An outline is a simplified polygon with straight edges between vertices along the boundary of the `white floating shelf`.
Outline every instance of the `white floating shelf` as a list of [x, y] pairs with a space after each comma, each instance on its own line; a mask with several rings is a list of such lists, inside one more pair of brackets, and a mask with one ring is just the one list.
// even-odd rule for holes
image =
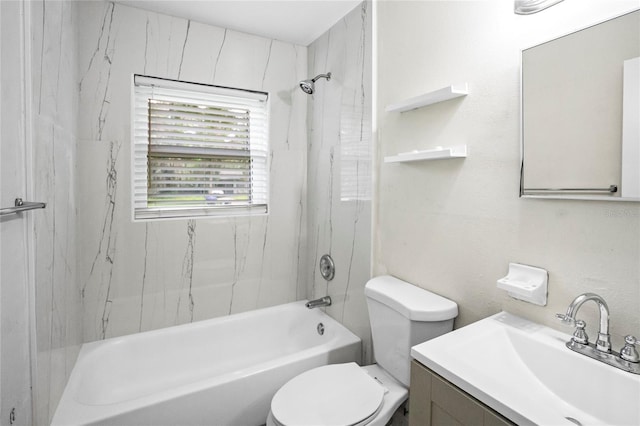
[[414, 151], [402, 153], [394, 156], [388, 156], [384, 158], [384, 163], [405, 162], [433, 160], [458, 158], [463, 158], [467, 156], [467, 149], [466, 145], [459, 145], [461, 146], [445, 147], [439, 147], [428, 150]]
[[388, 112], [404, 112], [415, 109], [467, 95], [468, 93], [468, 87], [467, 83], [453, 85], [412, 98], [393, 104], [387, 106], [385, 110]]

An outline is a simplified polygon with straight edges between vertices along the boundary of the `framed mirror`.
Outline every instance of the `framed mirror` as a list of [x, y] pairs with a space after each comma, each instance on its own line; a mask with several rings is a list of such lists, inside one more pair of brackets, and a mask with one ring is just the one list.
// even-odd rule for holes
[[526, 197], [628, 201], [640, 201], [640, 9], [523, 50], [521, 57], [521, 149], [522, 155], [520, 195]]

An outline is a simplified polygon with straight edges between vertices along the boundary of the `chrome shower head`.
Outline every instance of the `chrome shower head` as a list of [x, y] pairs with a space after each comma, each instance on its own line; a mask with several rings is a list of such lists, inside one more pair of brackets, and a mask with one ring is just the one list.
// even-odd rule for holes
[[301, 89], [307, 94], [313, 94], [314, 92], [314, 82], [311, 80], [304, 80], [299, 83]]
[[315, 83], [318, 79], [323, 78], [325, 78], [328, 82], [331, 78], [331, 72], [330, 72], [326, 74], [321, 74], [312, 79], [300, 81], [299, 85], [302, 90], [307, 94], [313, 94], [315, 90]]

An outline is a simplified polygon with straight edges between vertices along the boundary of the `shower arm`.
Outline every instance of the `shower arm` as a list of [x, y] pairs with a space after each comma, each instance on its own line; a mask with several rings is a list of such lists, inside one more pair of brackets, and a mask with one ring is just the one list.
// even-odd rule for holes
[[314, 84], [318, 79], [322, 78], [325, 78], [328, 82], [331, 78], [331, 72], [330, 72], [326, 74], [320, 74], [318, 75], [314, 78], [311, 80]]

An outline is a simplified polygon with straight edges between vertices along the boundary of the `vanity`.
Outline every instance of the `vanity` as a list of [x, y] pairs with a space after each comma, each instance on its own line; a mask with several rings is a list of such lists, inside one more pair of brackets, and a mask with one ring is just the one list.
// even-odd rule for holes
[[419, 426], [448, 426], [452, 425], [473, 426], [499, 426], [514, 425], [514, 423], [435, 373], [414, 359], [411, 366], [411, 392], [409, 402], [409, 424]]
[[502, 312], [411, 348], [413, 360], [410, 393], [410, 425], [567, 425], [640, 425], [640, 375], [622, 370], [569, 349], [566, 343], [573, 341], [572, 336], [506, 312]]

